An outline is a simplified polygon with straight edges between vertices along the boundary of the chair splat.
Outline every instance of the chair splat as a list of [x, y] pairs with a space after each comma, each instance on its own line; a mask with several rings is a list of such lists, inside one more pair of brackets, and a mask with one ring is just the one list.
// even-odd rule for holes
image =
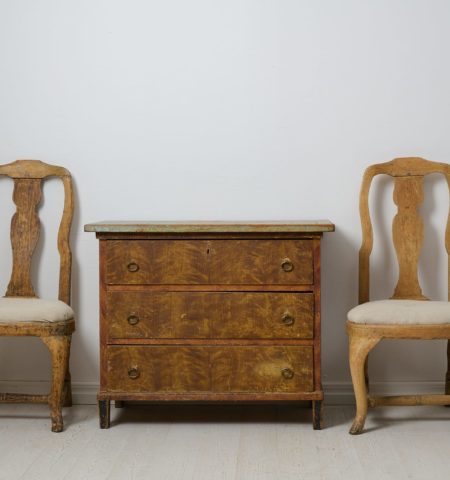
[[405, 177], [395, 177], [394, 201], [398, 208], [398, 212], [394, 218], [392, 227], [393, 233], [393, 241], [397, 256], [399, 267], [399, 278], [392, 299], [404, 299], [425, 300], [427, 299], [422, 293], [418, 277], [418, 266], [420, 253], [423, 242], [423, 222], [417, 209], [423, 201], [423, 176], [407, 176]]

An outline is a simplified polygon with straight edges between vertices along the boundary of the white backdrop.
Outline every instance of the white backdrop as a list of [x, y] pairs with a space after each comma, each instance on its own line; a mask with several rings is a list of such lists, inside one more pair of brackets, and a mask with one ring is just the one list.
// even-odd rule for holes
[[[73, 227], [73, 304], [78, 316], [71, 361], [75, 391], [96, 386], [98, 375], [98, 244], [93, 234], [83, 233], [83, 224], [104, 219], [176, 220], [197, 219], [304, 219], [327, 218], [336, 224], [336, 233], [326, 235], [323, 246], [323, 348], [324, 382], [329, 393], [349, 393], [345, 324], [346, 311], [357, 303], [357, 255], [360, 239], [357, 195], [365, 166], [400, 156], [415, 155], [450, 163], [450, 63], [450, 3], [444, 0], [315, 1], [285, 0], [165, 0], [0, 0], [0, 163], [32, 157], [68, 167], [75, 181], [77, 211]], [[375, 382], [419, 382], [437, 388], [433, 382], [442, 381], [445, 371], [445, 343], [392, 342], [376, 347], [370, 369]], [[422, 208], [432, 229], [424, 248], [422, 276], [427, 282], [426, 293], [444, 300], [447, 287], [442, 235], [448, 201], [445, 183], [433, 178], [426, 184], [437, 188]], [[0, 384], [49, 379], [49, 362], [45, 348], [34, 339], [2, 339], [0, 343]], [[56, 295], [57, 256], [52, 237], [60, 211], [51, 204], [61, 198], [62, 189], [55, 180], [46, 185], [41, 214], [49, 223], [42, 235], [43, 258], [37, 278], [41, 295]], [[4, 205], [11, 195], [11, 182], [0, 181], [0, 280], [6, 288], [11, 264], [7, 228], [13, 209]], [[383, 243], [376, 245], [373, 263], [377, 274], [385, 273], [389, 281], [374, 281], [374, 295], [381, 297], [391, 294], [397, 269], [391, 251], [383, 261]], [[394, 213], [387, 203], [393, 191], [389, 182], [383, 180], [375, 185], [384, 198], [375, 207]], [[377, 230], [389, 231], [389, 221], [381, 223], [376, 214]]]

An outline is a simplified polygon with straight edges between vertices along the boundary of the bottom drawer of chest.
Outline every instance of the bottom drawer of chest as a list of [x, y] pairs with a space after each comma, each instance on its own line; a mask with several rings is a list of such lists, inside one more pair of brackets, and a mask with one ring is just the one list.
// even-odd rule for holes
[[313, 346], [197, 346], [193, 347], [167, 346], [108, 346], [107, 351], [107, 388], [108, 392], [150, 393], [289, 393], [313, 391]]

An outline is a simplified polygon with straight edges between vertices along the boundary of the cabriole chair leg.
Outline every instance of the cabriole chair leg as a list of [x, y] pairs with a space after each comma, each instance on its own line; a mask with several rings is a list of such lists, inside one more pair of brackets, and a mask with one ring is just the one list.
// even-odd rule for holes
[[376, 338], [350, 335], [349, 340], [349, 352], [351, 376], [356, 399], [356, 415], [349, 433], [354, 435], [362, 432], [366, 418], [368, 405], [365, 368], [367, 356], [370, 351], [380, 340]]
[[72, 402], [72, 398], [71, 379], [71, 375], [68, 367], [65, 377], [64, 381], [63, 394], [63, 407], [72, 407], [73, 403]]
[[52, 362], [52, 382], [51, 391], [49, 397], [49, 402], [52, 426], [51, 429], [54, 432], [61, 432], [63, 429], [63, 419], [62, 415], [63, 395], [64, 386], [66, 374], [68, 370], [68, 365], [70, 344], [71, 336], [50, 336], [41, 338], [50, 351]]

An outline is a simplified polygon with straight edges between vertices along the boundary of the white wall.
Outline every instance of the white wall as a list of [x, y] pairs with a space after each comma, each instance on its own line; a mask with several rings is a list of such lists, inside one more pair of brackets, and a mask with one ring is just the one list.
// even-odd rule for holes
[[[357, 200], [362, 173], [367, 165], [410, 154], [450, 163], [450, 62], [450, 3], [443, 0], [339, 0], [305, 1], [295, 0], [202, 0], [0, 0], [0, 160], [3, 164], [19, 158], [32, 158], [66, 166], [72, 172], [76, 186], [77, 212], [73, 227], [74, 265], [73, 298], [78, 320], [71, 361], [74, 384], [81, 385], [98, 380], [98, 245], [93, 234], [83, 233], [83, 224], [104, 219], [303, 219], [328, 218], [336, 223], [336, 232], [325, 236], [323, 258], [323, 355], [325, 384], [349, 381], [344, 323], [347, 310], [357, 303], [357, 252], [360, 240]], [[380, 345], [371, 366], [375, 381], [441, 381], [444, 375], [445, 344], [408, 342]], [[0, 339], [0, 381], [47, 379], [49, 365], [45, 349], [36, 340]], [[445, 218], [448, 198], [443, 181], [432, 179], [426, 186], [439, 190], [424, 208], [434, 229], [424, 248], [432, 267], [423, 270], [423, 278], [437, 277], [426, 291], [438, 298], [446, 298], [445, 259], [435, 225]], [[49, 275], [56, 272], [56, 256], [45, 244], [40, 293], [50, 295], [56, 284]], [[13, 210], [2, 207], [0, 278], [6, 285], [9, 256], [6, 228]], [[58, 183], [51, 181], [46, 188], [47, 199], [41, 211], [51, 222], [44, 236], [50, 238], [56, 215], [50, 202], [62, 195]], [[381, 250], [376, 250], [376, 271], [386, 272], [392, 284], [396, 266], [381, 260]], [[10, 182], [0, 183], [2, 206], [11, 194]], [[389, 294], [388, 283], [377, 281], [374, 290], [380, 296]], [[389, 194], [390, 185], [384, 180], [377, 185], [380, 193]]]

